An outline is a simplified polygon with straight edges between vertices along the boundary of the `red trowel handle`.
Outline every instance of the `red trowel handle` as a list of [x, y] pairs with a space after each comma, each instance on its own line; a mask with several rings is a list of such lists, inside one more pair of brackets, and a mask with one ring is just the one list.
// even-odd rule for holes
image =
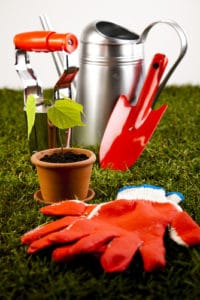
[[74, 35], [70, 33], [61, 34], [51, 31], [36, 31], [32, 32], [28, 32], [22, 33], [15, 35], [14, 39], [14, 43], [16, 48], [21, 49], [27, 51], [44, 52], [61, 51], [63, 50], [69, 53], [71, 53], [76, 49], [78, 45], [78, 41], [75, 35]]
[[135, 107], [135, 114], [137, 117], [135, 121], [143, 120], [149, 113], [149, 111], [152, 107], [152, 105], [159, 87], [160, 81], [163, 74], [166, 68], [168, 61], [167, 57], [164, 54], [156, 53], [153, 58], [148, 71], [142, 88], [139, 96], [138, 101]]

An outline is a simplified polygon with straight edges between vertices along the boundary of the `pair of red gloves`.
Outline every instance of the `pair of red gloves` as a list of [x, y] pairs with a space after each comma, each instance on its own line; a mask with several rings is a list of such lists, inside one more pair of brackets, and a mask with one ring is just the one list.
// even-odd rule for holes
[[137, 250], [139, 250], [143, 260], [145, 271], [151, 271], [165, 267], [165, 249], [163, 239], [167, 227], [168, 228], [171, 239], [181, 245], [188, 246], [192, 246], [200, 244], [200, 228], [188, 214], [182, 210], [178, 203], [183, 199], [183, 195], [179, 193], [166, 193], [163, 188], [149, 185], [143, 185], [141, 186], [131, 186], [120, 189], [116, 199], [112, 201], [99, 204], [88, 204], [78, 200], [69, 200], [54, 204], [41, 208], [43, 214], [55, 216], [63, 216], [61, 219], [42, 225], [22, 236], [21, 240], [23, 244], [29, 244], [28, 253], [33, 253], [50, 246], [55, 246], [52, 255], [53, 260], [57, 262], [68, 261], [81, 254], [97, 254], [100, 260], [101, 265], [106, 272], [115, 272], [124, 271], [130, 264]]

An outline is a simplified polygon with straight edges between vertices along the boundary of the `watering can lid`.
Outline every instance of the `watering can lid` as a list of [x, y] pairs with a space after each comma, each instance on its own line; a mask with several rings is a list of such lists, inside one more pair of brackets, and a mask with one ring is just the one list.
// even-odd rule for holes
[[114, 44], [118, 45], [123, 44], [137, 43], [139, 39], [139, 35], [133, 32], [129, 31], [129, 30], [114, 23], [105, 21], [95, 21], [91, 23], [83, 30], [83, 31], [80, 39], [82, 43], [100, 44], [104, 44], [108, 45]]

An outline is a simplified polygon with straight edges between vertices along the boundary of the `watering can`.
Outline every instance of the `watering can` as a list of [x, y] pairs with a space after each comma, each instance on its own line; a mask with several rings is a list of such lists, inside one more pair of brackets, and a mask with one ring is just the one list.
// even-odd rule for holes
[[89, 24], [83, 31], [79, 41], [80, 47], [80, 66], [76, 86], [76, 101], [83, 105], [85, 114], [84, 122], [87, 125], [83, 127], [77, 127], [72, 130], [72, 143], [82, 145], [96, 145], [100, 143], [102, 137], [111, 113], [120, 94], [125, 94], [128, 100], [133, 103], [137, 103], [137, 97], [143, 83], [144, 77], [144, 46], [148, 33], [155, 25], [166, 24], [173, 28], [176, 32], [180, 41], [180, 52], [178, 57], [161, 82], [157, 95], [161, 92], [167, 81], [185, 54], [187, 47], [187, 40], [184, 32], [180, 26], [175, 22], [170, 20], [152, 22], [148, 27], [146, 27], [140, 36], [139, 35], [111, 22], [103, 21], [96, 21]]

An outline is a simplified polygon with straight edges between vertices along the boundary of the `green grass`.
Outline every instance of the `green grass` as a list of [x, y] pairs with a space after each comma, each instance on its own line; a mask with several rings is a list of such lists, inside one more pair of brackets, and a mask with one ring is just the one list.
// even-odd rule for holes
[[[30, 162], [30, 157], [26, 136], [25, 121], [22, 109], [23, 96], [22, 91], [3, 89], [0, 93], [0, 204], [1, 219], [0, 272], [0, 299], [42, 299], [63, 299], [67, 300], [90, 299], [94, 300], [105, 299], [121, 300], [156, 299], [166, 300], [173, 299], [195, 300], [200, 299], [200, 247], [186, 248], [177, 245], [166, 236], [165, 241], [167, 252], [166, 256], [167, 264], [164, 272], [150, 273], [143, 272], [141, 257], [137, 254], [130, 266], [124, 273], [108, 274], [103, 272], [97, 261], [91, 258], [79, 259], [72, 263], [59, 265], [52, 262], [48, 251], [31, 257], [26, 252], [26, 247], [20, 244], [20, 236], [27, 231], [48, 220], [39, 213], [40, 205], [33, 200], [33, 192], [39, 188], [36, 173]], [[172, 86], [164, 89], [158, 104], [167, 102], [169, 106], [150, 142], [138, 161], [129, 171], [121, 172], [100, 169], [97, 161], [93, 170], [91, 184], [96, 193], [94, 201], [99, 202], [114, 199], [118, 188], [125, 185], [148, 183], [165, 187], [169, 191], [179, 191], [185, 195], [185, 200], [181, 205], [200, 225], [200, 197], [199, 193], [200, 165], [199, 144], [200, 124], [200, 86], [184, 86], [178, 87]], [[98, 146], [94, 150], [98, 153]]]

